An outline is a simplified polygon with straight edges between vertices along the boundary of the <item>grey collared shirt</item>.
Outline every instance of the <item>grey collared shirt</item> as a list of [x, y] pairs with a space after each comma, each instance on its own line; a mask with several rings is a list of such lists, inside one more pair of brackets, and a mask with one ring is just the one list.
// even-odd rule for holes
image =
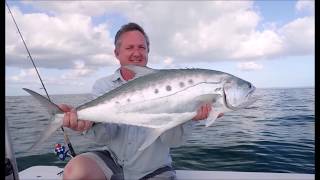
[[[131, 126], [127, 126], [115, 124], [109, 124], [97, 123], [85, 133], [86, 137], [92, 138], [99, 144], [105, 145], [119, 165], [123, 166], [123, 170], [125, 179], [138, 179], [154, 171], [159, 168], [167, 165], [171, 166], [172, 161], [169, 150], [170, 147], [177, 147], [183, 144], [191, 133], [194, 122], [193, 121], [189, 121], [184, 124], [171, 129], [162, 134], [155, 142], [143, 151], [138, 151], [139, 147], [143, 140], [145, 140], [144, 133], [141, 132], [141, 128]], [[93, 98], [97, 97], [127, 82], [122, 77], [120, 73], [120, 68], [111, 75], [97, 80], [93, 86], [92, 92]], [[106, 109], [106, 116], [108, 115]]]

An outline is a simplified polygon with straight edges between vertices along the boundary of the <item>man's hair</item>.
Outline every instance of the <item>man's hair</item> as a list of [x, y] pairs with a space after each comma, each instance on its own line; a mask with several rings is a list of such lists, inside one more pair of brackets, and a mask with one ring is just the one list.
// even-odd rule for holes
[[120, 38], [123, 33], [131, 31], [137, 31], [141, 32], [144, 36], [147, 44], [147, 50], [149, 53], [149, 46], [150, 44], [149, 39], [147, 35], [144, 31], [142, 27], [135, 23], [131, 22], [129, 23], [124, 25], [120, 28], [116, 34], [114, 42], [115, 47], [118, 48], [120, 44], [119, 38]]

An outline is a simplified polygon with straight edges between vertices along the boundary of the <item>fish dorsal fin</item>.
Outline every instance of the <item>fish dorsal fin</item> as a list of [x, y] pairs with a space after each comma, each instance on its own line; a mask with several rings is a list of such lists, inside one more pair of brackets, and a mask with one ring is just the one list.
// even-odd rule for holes
[[154, 73], [158, 72], [159, 70], [154, 69], [144, 66], [145, 67], [133, 65], [126, 65], [124, 66], [123, 67], [132, 71], [135, 73], [135, 78], [143, 76]]

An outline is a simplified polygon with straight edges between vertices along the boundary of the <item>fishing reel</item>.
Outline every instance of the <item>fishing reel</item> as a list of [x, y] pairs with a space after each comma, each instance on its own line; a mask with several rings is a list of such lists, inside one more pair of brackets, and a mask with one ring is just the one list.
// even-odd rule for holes
[[54, 151], [57, 157], [62, 161], [64, 161], [67, 157], [71, 157], [72, 159], [72, 155], [70, 153], [69, 155], [69, 150], [66, 150], [66, 147], [58, 143], [59, 144], [55, 144], [55, 146]]

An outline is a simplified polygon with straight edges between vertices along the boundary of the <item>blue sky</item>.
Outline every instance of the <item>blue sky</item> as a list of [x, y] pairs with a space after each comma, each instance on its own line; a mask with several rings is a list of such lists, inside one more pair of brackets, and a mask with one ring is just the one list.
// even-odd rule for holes
[[[151, 40], [151, 51], [149, 57], [149, 66], [155, 68], [177, 68], [194, 67], [220, 70], [233, 74], [249, 81], [259, 88], [290, 87], [314, 87], [314, 1], [293, 1], [211, 1], [198, 3], [189, 1], [175, 2], [137, 2], [95, 1], [68, 1], [62, 4], [61, 1], [8, 1], [32, 55], [40, 71], [41, 75], [50, 94], [90, 93], [92, 85], [96, 79], [113, 73], [119, 65], [113, 54], [113, 39], [116, 32], [121, 25], [130, 21], [136, 22], [144, 27]], [[27, 53], [8, 13], [6, 13], [6, 95], [27, 95], [21, 88], [28, 88], [33, 89], [41, 93], [41, 85], [30, 62], [27, 58]]]

